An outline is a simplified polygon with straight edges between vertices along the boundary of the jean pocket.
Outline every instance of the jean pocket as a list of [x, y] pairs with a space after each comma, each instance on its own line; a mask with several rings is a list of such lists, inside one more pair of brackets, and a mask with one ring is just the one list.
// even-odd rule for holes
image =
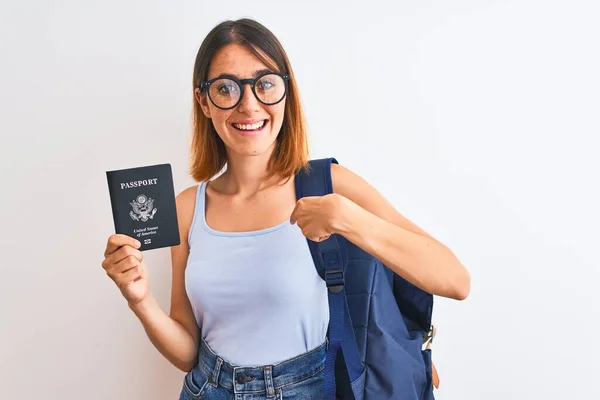
[[184, 388], [188, 394], [193, 399], [201, 399], [203, 398], [207, 388], [209, 385], [209, 379], [202, 376], [197, 367], [195, 367], [185, 375], [184, 380]]

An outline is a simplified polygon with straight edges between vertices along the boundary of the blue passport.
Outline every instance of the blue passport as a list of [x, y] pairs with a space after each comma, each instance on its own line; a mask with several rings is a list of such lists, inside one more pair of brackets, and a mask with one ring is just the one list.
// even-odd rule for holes
[[141, 243], [140, 251], [179, 245], [180, 239], [172, 171], [170, 163], [132, 168], [108, 171], [106, 173], [112, 210], [115, 232], [135, 238]]

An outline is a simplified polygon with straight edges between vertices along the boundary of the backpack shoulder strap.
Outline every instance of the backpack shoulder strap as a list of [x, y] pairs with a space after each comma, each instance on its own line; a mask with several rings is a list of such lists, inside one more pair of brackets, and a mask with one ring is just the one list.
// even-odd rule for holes
[[[317, 271], [325, 281], [328, 289], [329, 313], [330, 317], [328, 335], [329, 342], [325, 364], [324, 395], [323, 400], [334, 400], [336, 392], [335, 369], [335, 362], [338, 351], [342, 349], [344, 361], [346, 365], [355, 399], [362, 400], [364, 393], [365, 368], [361, 360], [348, 308], [345, 289], [345, 274], [348, 262], [343, 237], [333, 233], [327, 240], [316, 242], [306, 239]], [[311, 160], [309, 171], [300, 171], [296, 176], [296, 191], [297, 199], [309, 196], [322, 196], [333, 193], [331, 174], [331, 163], [338, 163], [334, 157], [316, 160]]]
[[[331, 174], [331, 163], [338, 163], [335, 158], [327, 158], [323, 159], [311, 160], [309, 164], [310, 169], [308, 171], [304, 170], [297, 174], [295, 183], [297, 200], [304, 197], [323, 196], [333, 193]], [[339, 254], [339, 267], [345, 271], [347, 264], [347, 256], [343, 251], [340, 238], [336, 235], [332, 235], [329, 239], [318, 243], [308, 240], [309, 245], [315, 266], [322, 279], [326, 280], [324, 268], [324, 254], [328, 254], [327, 258], [335, 258], [334, 253]]]

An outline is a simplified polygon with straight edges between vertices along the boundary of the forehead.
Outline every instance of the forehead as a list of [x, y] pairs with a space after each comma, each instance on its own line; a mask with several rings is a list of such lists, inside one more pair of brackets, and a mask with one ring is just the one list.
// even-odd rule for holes
[[233, 75], [241, 79], [254, 77], [257, 71], [268, 69], [273, 69], [264, 63], [247, 49], [243, 46], [237, 43], [233, 43], [225, 46], [217, 51], [210, 62], [207, 79], [211, 79], [218, 76], [225, 74]]

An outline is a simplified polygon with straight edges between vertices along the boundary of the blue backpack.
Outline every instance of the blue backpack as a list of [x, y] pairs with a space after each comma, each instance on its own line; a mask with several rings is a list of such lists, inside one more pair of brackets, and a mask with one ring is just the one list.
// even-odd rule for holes
[[[395, 399], [408, 400], [433, 400], [431, 350], [422, 346], [432, 335], [431, 319], [433, 306], [433, 296], [408, 282], [388, 268], [381, 262], [340, 235], [335, 234], [320, 243], [307, 240], [318, 273], [327, 282], [330, 318], [328, 333], [329, 343], [325, 367], [324, 400], [340, 399], [373, 400]], [[310, 171], [296, 174], [296, 194], [298, 199], [308, 196], [321, 196], [332, 193], [331, 162], [338, 163], [334, 158], [310, 160]]]

